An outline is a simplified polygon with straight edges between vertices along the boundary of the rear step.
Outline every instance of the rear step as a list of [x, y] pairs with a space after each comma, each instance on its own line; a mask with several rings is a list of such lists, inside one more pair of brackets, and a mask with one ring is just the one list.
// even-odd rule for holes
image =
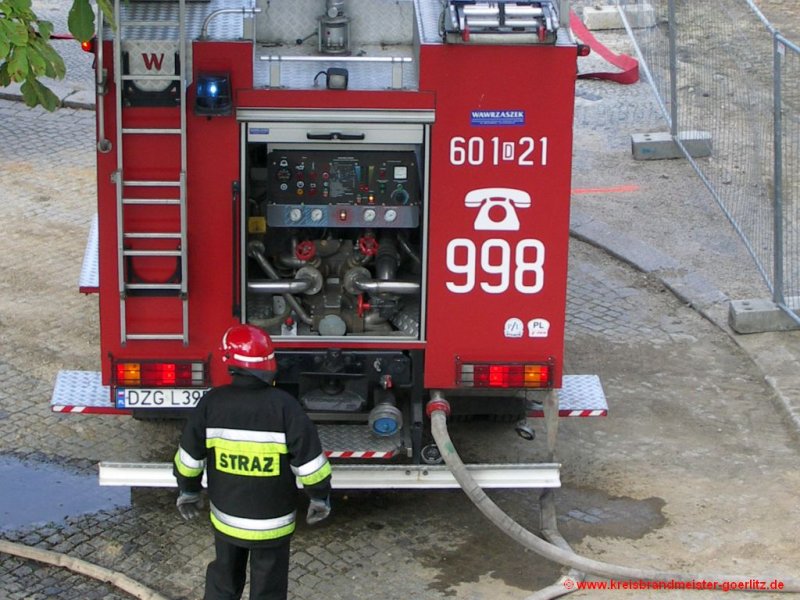
[[[453, 489], [459, 486], [447, 468], [439, 465], [359, 464], [334, 463], [332, 484], [335, 489]], [[406, 454], [406, 445], [400, 435], [387, 438], [374, 437], [364, 424], [318, 424], [318, 430], [327, 456], [333, 459], [389, 459]], [[51, 409], [56, 412], [85, 413], [130, 414], [132, 410], [115, 408], [111, 403], [109, 386], [102, 386], [100, 372], [62, 371], [58, 374], [51, 402]], [[560, 487], [560, 465], [554, 462], [531, 464], [484, 464], [468, 466], [481, 487], [526, 489], [553, 488]], [[569, 375], [563, 377], [563, 386], [558, 392], [560, 417], [607, 416], [608, 409], [604, 393], [598, 377], [594, 375]], [[170, 463], [134, 463], [100, 462], [100, 485], [143, 487], [177, 487]], [[532, 404], [529, 411], [531, 418], [544, 416], [543, 406]]]
[[[334, 464], [332, 468], [332, 488], [341, 490], [384, 489], [411, 490], [416, 489], [454, 489], [460, 487], [446, 466], [400, 465], [350, 465]], [[553, 463], [535, 464], [499, 465], [488, 464], [467, 466], [471, 474], [482, 488], [491, 489], [511, 488], [522, 489], [560, 488], [560, 465]], [[157, 487], [176, 488], [177, 484], [170, 463], [130, 463], [100, 462], [99, 467], [99, 484], [103, 486]]]

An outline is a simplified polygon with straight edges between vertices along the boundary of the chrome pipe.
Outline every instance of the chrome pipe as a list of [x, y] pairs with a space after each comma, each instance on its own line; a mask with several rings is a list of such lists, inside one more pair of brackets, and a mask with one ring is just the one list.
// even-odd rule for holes
[[248, 281], [247, 286], [248, 290], [265, 294], [293, 294], [306, 293], [311, 287], [313, 282], [309, 280], [292, 279], [294, 280], [276, 280]]
[[359, 291], [377, 294], [385, 293], [403, 295], [414, 294], [420, 292], [420, 284], [416, 282], [391, 280], [357, 280], [352, 283]]
[[262, 8], [230, 8], [217, 10], [209, 14], [204, 21], [201, 30], [200, 39], [206, 39], [208, 36], [208, 31], [211, 21], [217, 17], [224, 14], [241, 14], [243, 18], [247, 16], [253, 16], [262, 12]]
[[[248, 243], [248, 254], [257, 261], [262, 270], [273, 280], [281, 280], [279, 275], [264, 254], [264, 246], [261, 242], [256, 241]], [[313, 324], [313, 320], [303, 308], [295, 297], [290, 293], [283, 293], [282, 295], [286, 301], [302, 322], [309, 325]]]
[[95, 77], [96, 109], [97, 113], [98, 133], [97, 150], [102, 153], [107, 153], [111, 151], [112, 145], [105, 135], [105, 112], [103, 98], [106, 93], [106, 78], [104, 64], [104, 15], [102, 10], [98, 5], [96, 15], [97, 22], [96, 47], [97, 55]]

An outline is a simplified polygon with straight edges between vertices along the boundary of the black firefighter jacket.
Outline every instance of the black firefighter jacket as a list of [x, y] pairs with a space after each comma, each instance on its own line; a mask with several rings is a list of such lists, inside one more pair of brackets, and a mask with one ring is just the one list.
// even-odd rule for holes
[[233, 384], [214, 388], [206, 393], [192, 412], [184, 429], [174, 461], [174, 472], [181, 492], [200, 492], [203, 470], [206, 469], [211, 521], [218, 533], [233, 542], [248, 546], [270, 545], [283, 541], [293, 533], [295, 526], [297, 491], [296, 478], [300, 481], [309, 497], [323, 499], [330, 493], [331, 468], [323, 452], [316, 429], [297, 401], [289, 394], [249, 376], [234, 376]]

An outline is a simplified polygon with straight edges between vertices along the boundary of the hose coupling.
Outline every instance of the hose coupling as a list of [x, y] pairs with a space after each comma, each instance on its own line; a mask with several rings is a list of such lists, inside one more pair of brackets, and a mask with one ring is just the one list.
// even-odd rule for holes
[[431, 393], [431, 398], [426, 406], [426, 414], [430, 419], [435, 411], [442, 411], [448, 417], [451, 413], [450, 403], [446, 400], [441, 392], [435, 391]]

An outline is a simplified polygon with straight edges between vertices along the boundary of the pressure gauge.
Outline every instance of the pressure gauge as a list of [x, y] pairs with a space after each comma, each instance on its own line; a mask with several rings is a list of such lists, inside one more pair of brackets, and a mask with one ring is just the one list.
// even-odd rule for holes
[[302, 210], [299, 208], [292, 208], [289, 213], [289, 220], [293, 222], [297, 222], [300, 221], [303, 215]]
[[390, 223], [395, 221], [397, 218], [398, 214], [396, 210], [394, 209], [389, 209], [385, 211], [384, 217], [385, 221]]
[[310, 217], [313, 222], [317, 222], [321, 221], [323, 217], [323, 213], [322, 209], [318, 208], [316, 208], [311, 211]]
[[364, 221], [369, 223], [370, 222], [374, 221], [376, 217], [376, 212], [373, 208], [369, 208], [364, 211], [363, 216]]

